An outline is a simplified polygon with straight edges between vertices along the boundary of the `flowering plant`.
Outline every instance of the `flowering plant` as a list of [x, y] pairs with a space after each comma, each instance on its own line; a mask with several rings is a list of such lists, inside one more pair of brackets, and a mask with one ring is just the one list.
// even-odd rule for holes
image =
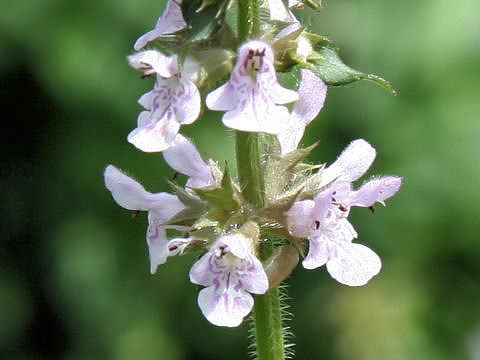
[[[161, 152], [166, 162], [176, 171], [189, 177], [184, 187], [170, 181], [172, 193], [149, 193], [141, 184], [112, 165], [108, 165], [104, 174], [106, 186], [118, 204], [129, 210], [148, 211], [147, 242], [152, 274], [172, 256], [195, 252], [202, 254], [189, 271], [191, 282], [205, 287], [198, 293], [198, 304], [206, 319], [214, 325], [232, 327], [238, 326], [253, 309], [257, 355], [259, 359], [285, 359], [285, 347], [278, 285], [287, 278], [302, 256], [304, 269], [315, 269], [324, 265], [331, 276], [343, 285], [362, 286], [381, 270], [380, 257], [370, 248], [352, 241], [359, 236], [347, 218], [353, 206], [372, 208], [378, 202], [382, 204], [399, 190], [402, 180], [396, 176], [373, 177], [355, 191], [351, 184], [368, 170], [376, 155], [375, 149], [364, 139], [353, 140], [331, 166], [309, 164], [304, 160], [317, 144], [304, 148], [298, 147], [306, 128], [318, 115], [324, 104], [328, 86], [337, 86], [363, 79], [371, 80], [394, 92], [384, 79], [354, 70], [343, 63], [331, 41], [323, 36], [311, 33], [297, 20], [290, 8], [308, 6], [319, 11], [322, 5], [312, 0], [284, 2], [280, 0], [259, 1], [195, 0], [168, 0], [166, 8], [153, 29], [140, 37], [133, 46], [137, 52], [128, 57], [129, 64], [146, 76], [155, 78], [153, 89], [139, 98], [139, 103], [146, 109], [139, 114], [136, 127], [126, 139], [144, 152]], [[228, 166], [222, 167], [212, 159], [204, 160], [192, 141], [180, 134], [181, 126], [195, 122], [206, 108], [223, 112], [222, 123], [236, 132], [238, 179], [233, 177]], [[296, 90], [280, 85], [277, 73], [298, 71], [301, 80]], [[177, 231], [177, 237], [168, 237], [169, 230]]]

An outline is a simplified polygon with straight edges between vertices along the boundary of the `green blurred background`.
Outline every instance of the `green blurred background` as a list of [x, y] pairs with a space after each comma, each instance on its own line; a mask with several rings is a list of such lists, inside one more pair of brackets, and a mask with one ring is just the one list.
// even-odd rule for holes
[[[194, 256], [172, 258], [151, 277], [145, 243], [146, 215], [132, 220], [131, 213], [117, 206], [103, 184], [102, 171], [109, 162], [134, 174], [150, 191], [167, 191], [164, 178], [174, 175], [158, 154], [143, 154], [125, 141], [126, 134], [134, 127], [140, 107], [135, 100], [151, 87], [151, 80], [139, 81], [139, 74], [128, 67], [125, 58], [137, 37], [153, 27], [165, 3], [158, 0], [4, 0], [0, 1], [0, 100], [3, 120], [2, 143], [0, 281], [0, 359], [167, 359], [245, 359], [247, 351], [247, 324], [235, 329], [214, 328], [202, 316], [196, 304], [196, 289], [187, 279]], [[332, 280], [323, 268], [311, 272], [298, 267], [288, 281], [297, 359], [365, 360], [430, 359], [480, 360], [480, 250], [479, 227], [480, 180], [480, 4], [479, 0], [446, 1], [330, 0], [321, 15], [304, 14], [318, 33], [330, 35], [341, 48], [344, 60], [359, 70], [376, 73], [389, 79], [400, 93], [396, 98], [375, 85], [364, 82], [330, 90], [325, 107], [319, 118], [308, 129], [304, 144], [322, 140], [310, 161], [332, 162], [350, 140], [363, 136], [378, 149], [378, 157], [369, 174], [398, 174], [405, 178], [400, 192], [372, 215], [367, 209], [354, 209], [350, 219], [360, 234], [359, 241], [375, 249], [384, 262], [382, 272], [365, 287], [351, 289]], [[217, 112], [183, 129], [203, 151], [221, 161], [233, 159], [233, 133], [222, 126]]]

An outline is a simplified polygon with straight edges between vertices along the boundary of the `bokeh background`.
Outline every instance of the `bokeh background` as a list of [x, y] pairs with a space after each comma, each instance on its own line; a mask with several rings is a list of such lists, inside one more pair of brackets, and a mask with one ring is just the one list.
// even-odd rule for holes
[[[188, 280], [188, 270], [196, 256], [173, 257], [151, 277], [145, 244], [146, 214], [132, 220], [131, 213], [117, 206], [103, 184], [102, 171], [109, 162], [134, 174], [151, 192], [168, 190], [163, 178], [174, 175], [158, 154], [143, 154], [125, 141], [126, 134], [133, 128], [140, 109], [136, 99], [151, 87], [151, 79], [140, 81], [139, 74], [128, 67], [125, 58], [137, 37], [152, 28], [165, 3], [158, 0], [1, 0], [0, 5], [0, 99], [2, 118], [0, 289], [0, 359], [171, 359], [246, 359], [248, 325], [234, 329], [214, 328], [203, 318], [196, 304], [196, 289]], [[322, 141], [309, 160], [313, 162], [331, 162], [352, 139], [364, 137], [378, 149], [378, 157], [369, 174], [399, 174], [405, 178], [400, 192], [372, 215], [367, 209], [355, 209], [350, 217], [360, 236], [359, 241], [374, 249], [383, 259], [383, 271], [365, 287], [351, 289], [332, 280], [323, 268], [311, 272], [298, 267], [288, 281], [297, 359], [365, 360], [430, 359], [480, 360], [480, 240], [479, 236], [480, 172], [480, 2], [476, 0], [404, 0], [330, 0], [321, 14], [302, 13], [318, 33], [330, 35], [340, 47], [344, 60], [359, 70], [376, 73], [389, 79], [400, 93], [396, 98], [367, 81], [329, 90], [325, 109], [309, 128], [304, 144]], [[220, 114], [211, 114], [185, 129], [202, 151], [221, 161], [233, 159], [233, 134], [221, 125]]]

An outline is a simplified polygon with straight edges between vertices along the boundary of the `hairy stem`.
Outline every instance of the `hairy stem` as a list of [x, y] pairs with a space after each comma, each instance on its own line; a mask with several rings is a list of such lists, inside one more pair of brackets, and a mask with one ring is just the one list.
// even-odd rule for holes
[[279, 295], [279, 290], [278, 287], [262, 295], [255, 298], [254, 314], [255, 320], [255, 327], [256, 347], [257, 359], [262, 360], [281, 360], [285, 359], [284, 348], [284, 343], [282, 323], [282, 316]]
[[[258, 360], [285, 360], [284, 334], [282, 320], [282, 312], [280, 300], [280, 291], [278, 287], [269, 291], [263, 295], [255, 296], [254, 315], [254, 323], [255, 327], [254, 331], [256, 342], [256, 354]], [[259, 254], [261, 260], [267, 259], [275, 249], [271, 240], [262, 245]]]

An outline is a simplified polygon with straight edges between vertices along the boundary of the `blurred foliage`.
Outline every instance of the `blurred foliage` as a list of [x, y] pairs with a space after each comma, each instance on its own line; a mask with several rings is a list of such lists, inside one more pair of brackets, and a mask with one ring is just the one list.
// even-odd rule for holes
[[[2, 113], [6, 127], [2, 132], [2, 231], [0, 251], [0, 357], [7, 359], [244, 359], [247, 351], [247, 324], [237, 329], [214, 328], [202, 316], [196, 304], [197, 288], [188, 282], [188, 270], [195, 256], [173, 258], [152, 277], [149, 272], [145, 235], [146, 217], [131, 219], [131, 213], [117, 206], [104, 188], [102, 171], [109, 162], [134, 174], [151, 191], [168, 191], [164, 178], [174, 175], [158, 154], [143, 154], [125, 141], [126, 134], [133, 128], [140, 106], [134, 101], [151, 87], [151, 80], [140, 80], [138, 74], [127, 66], [126, 59], [136, 38], [153, 27], [165, 4], [157, 0], [3, 0], [0, 5], [0, 65]], [[395, 98], [367, 82], [330, 90], [324, 111], [308, 129], [304, 144], [322, 141], [311, 157], [312, 162], [330, 162], [353, 138], [364, 137], [378, 149], [378, 157], [370, 174], [394, 173], [404, 176], [404, 187], [388, 204], [388, 209], [379, 207], [375, 213], [354, 209], [352, 221], [360, 235], [359, 241], [369, 245], [381, 255], [385, 267], [365, 288], [344, 288], [329, 277], [324, 268], [311, 272], [298, 267], [288, 281], [298, 359], [376, 360], [381, 359], [480, 359], [480, 246], [478, 217], [480, 166], [480, 4], [478, 0], [444, 1], [339, 0], [326, 2], [323, 13], [298, 12], [318, 33], [330, 35], [341, 49], [344, 60], [356, 68], [385, 76], [400, 93]], [[220, 114], [207, 113], [203, 119], [185, 129], [202, 151], [222, 161], [233, 163], [233, 133], [221, 126]]]

